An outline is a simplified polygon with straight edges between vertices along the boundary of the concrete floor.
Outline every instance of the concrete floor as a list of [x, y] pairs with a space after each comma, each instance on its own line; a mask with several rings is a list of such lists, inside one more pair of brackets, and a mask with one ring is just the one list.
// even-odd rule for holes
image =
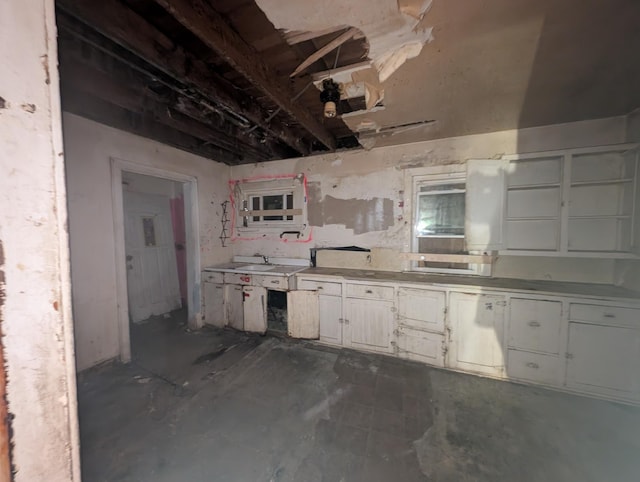
[[386, 357], [333, 349], [271, 337], [256, 337], [226, 330], [205, 329], [191, 334], [184, 328], [182, 312], [169, 319], [158, 318], [132, 328], [134, 362], [128, 366], [110, 365], [84, 372], [78, 380], [84, 482], [116, 481], [210, 481], [258, 482], [382, 481], [407, 482], [416, 481], [640, 481], [640, 410], [636, 408], [435, 369]]

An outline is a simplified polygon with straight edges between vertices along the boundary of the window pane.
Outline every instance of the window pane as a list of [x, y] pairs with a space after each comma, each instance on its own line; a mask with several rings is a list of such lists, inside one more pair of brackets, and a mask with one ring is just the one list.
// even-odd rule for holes
[[152, 247], [156, 246], [156, 238], [154, 221], [154, 217], [143, 217], [142, 220], [143, 229], [144, 237], [144, 242], [146, 247]]
[[[286, 208], [289, 209], [293, 209], [293, 194], [288, 194], [286, 197], [286, 204], [287, 202]], [[286, 220], [293, 220], [293, 216], [291, 215], [292, 216], [287, 216]]]
[[[260, 210], [260, 197], [253, 197], [251, 198], [252, 204], [252, 210], [256, 210], [256, 211]], [[260, 221], [260, 216], [254, 216], [252, 219], [257, 222], [258, 221]]]
[[464, 235], [465, 207], [465, 193], [444, 193], [440, 194], [419, 194], [416, 234], [418, 236], [431, 236]]
[[[267, 195], [263, 197], [263, 210], [279, 210], [284, 209], [283, 195]], [[264, 216], [264, 221], [270, 221], [283, 220], [283, 216]]]

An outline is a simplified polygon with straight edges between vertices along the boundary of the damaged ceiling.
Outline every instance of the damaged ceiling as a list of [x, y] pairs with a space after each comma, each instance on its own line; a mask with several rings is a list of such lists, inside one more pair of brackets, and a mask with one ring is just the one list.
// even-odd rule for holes
[[[382, 0], [297, 2], [278, 0], [57, 0], [62, 102], [67, 111], [228, 164], [260, 162], [335, 150], [388, 145], [625, 114], [640, 106], [640, 31], [637, 27], [640, 5], [636, 0]], [[325, 118], [320, 98], [321, 82], [329, 77], [341, 85], [336, 117]]]

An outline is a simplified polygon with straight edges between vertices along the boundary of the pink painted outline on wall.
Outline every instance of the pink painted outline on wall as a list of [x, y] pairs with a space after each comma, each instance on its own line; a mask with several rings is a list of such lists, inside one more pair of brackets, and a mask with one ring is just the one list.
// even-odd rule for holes
[[269, 236], [246, 237], [236, 236], [236, 214], [237, 214], [234, 196], [234, 188], [239, 183], [252, 182], [264, 180], [289, 179], [295, 179], [301, 175], [302, 179], [304, 195], [304, 203], [308, 203], [307, 178], [305, 174], [284, 174], [280, 175], [264, 175], [245, 178], [229, 181], [230, 197], [230, 202], [233, 215], [231, 217], [231, 241], [257, 241], [262, 240], [277, 241], [285, 243], [310, 243], [313, 239], [313, 227], [308, 227], [309, 235], [305, 238], [292, 240], [284, 238]]

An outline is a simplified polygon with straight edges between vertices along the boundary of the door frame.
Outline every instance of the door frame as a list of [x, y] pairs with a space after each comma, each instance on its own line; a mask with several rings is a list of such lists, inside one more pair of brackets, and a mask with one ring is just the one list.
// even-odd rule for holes
[[183, 191], [185, 215], [187, 284], [188, 325], [192, 328], [198, 328], [202, 325], [201, 318], [200, 253], [198, 203], [197, 178], [186, 174], [141, 164], [112, 157], [111, 162], [111, 179], [115, 250], [116, 295], [119, 341], [120, 360], [124, 363], [131, 361], [131, 351], [127, 283], [124, 224], [124, 206], [122, 180], [122, 171], [156, 177], [182, 183]]

